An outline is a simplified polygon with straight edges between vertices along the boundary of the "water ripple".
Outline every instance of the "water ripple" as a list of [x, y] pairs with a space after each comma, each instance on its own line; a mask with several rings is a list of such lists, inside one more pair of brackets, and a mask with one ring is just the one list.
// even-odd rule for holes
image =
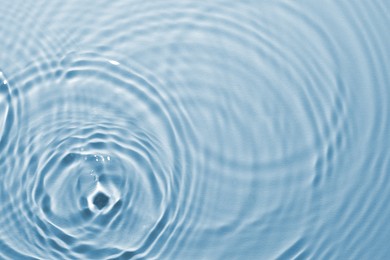
[[389, 229], [386, 220], [390, 210], [385, 201], [390, 192], [388, 177], [390, 158], [386, 136], [389, 131], [389, 39], [386, 35], [390, 7], [384, 2], [341, 3], [334, 1], [323, 3], [272, 1], [227, 2], [171, 1], [102, 1], [86, 3], [39, 0], [35, 3], [15, 3], [7, 0], [1, 5], [0, 49], [0, 259], [307, 259], [386, 258]]
[[[71, 53], [61, 60], [32, 65], [6, 82], [4, 77], [2, 93], [8, 104], [1, 144], [3, 153], [16, 159], [3, 175], [3, 182], [8, 189], [16, 191], [12, 200], [27, 201], [28, 205], [9, 205], [25, 212], [19, 221], [27, 224], [34, 234], [43, 238], [35, 243], [42, 249], [49, 244], [53, 254], [63, 258], [103, 256], [108, 257], [126, 252], [141, 253], [161, 235], [168, 224], [166, 219], [174, 213], [180, 190], [180, 176], [172, 175], [180, 169], [176, 161], [182, 156], [177, 144], [176, 126], [169, 123], [173, 120], [166, 110], [165, 102], [156, 89], [144, 79], [133, 73], [120, 63], [91, 54], [79, 54]], [[3, 220], [3, 225], [10, 225], [6, 221], [13, 217], [16, 212]], [[114, 236], [119, 231], [132, 236]], [[104, 248], [99, 247], [96, 241], [105, 244]], [[18, 115], [18, 121], [13, 122], [14, 115]], [[133, 216], [129, 220], [123, 216]]]

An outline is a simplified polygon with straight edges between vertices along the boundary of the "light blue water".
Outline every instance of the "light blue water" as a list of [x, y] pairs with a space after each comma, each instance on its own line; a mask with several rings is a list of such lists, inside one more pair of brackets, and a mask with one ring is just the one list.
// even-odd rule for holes
[[0, 0], [0, 259], [390, 259], [390, 32], [390, 1], [116, 1]]

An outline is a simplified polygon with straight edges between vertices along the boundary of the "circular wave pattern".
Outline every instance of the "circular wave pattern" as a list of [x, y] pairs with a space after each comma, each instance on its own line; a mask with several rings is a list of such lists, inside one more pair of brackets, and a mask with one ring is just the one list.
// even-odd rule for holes
[[[11, 24], [7, 28], [0, 26], [0, 36], [11, 35], [0, 47], [9, 49], [9, 54], [0, 66], [0, 134], [0, 258], [69, 259], [235, 259], [348, 258], [352, 257], [381, 258], [387, 254], [382, 242], [373, 244], [373, 240], [387, 241], [385, 219], [389, 212], [384, 200], [389, 194], [387, 175], [390, 158], [384, 137], [388, 129], [388, 91], [385, 86], [390, 80], [386, 73], [389, 37], [380, 36], [385, 30], [387, 5], [383, 3], [353, 4], [327, 2], [319, 9], [315, 3], [289, 3], [281, 1], [261, 1], [257, 3], [209, 3], [193, 1], [115, 2], [101, 1], [92, 7], [71, 1], [66, 3], [42, 1], [35, 9], [31, 3], [4, 14], [3, 24]], [[47, 14], [37, 19], [34, 29], [28, 30], [32, 20], [41, 12]], [[13, 3], [7, 3], [6, 8], [12, 9]], [[18, 28], [22, 34], [13, 34]]]
[[[117, 62], [90, 54], [82, 55], [71, 54], [59, 62], [44, 63], [29, 67], [24, 72], [2, 85], [9, 106], [1, 141], [2, 157], [11, 156], [15, 159], [7, 165], [6, 171], [2, 175], [3, 190], [5, 194], [12, 194], [11, 190], [16, 191], [7, 207], [12, 208], [10, 215], [1, 219], [1, 225], [10, 227], [20, 221], [26, 225], [27, 238], [39, 237], [34, 243], [38, 250], [48, 247], [52, 256], [61, 258], [100, 257], [106, 258], [141, 254], [160, 237], [168, 225], [167, 218], [174, 214], [180, 190], [180, 176], [173, 174], [181, 171], [177, 162], [182, 155], [177, 145], [178, 137], [162, 98], [152, 85]], [[27, 254], [29, 248], [19, 248]], [[25, 212], [15, 219], [17, 212]], [[15, 205], [15, 201], [24, 203]]]

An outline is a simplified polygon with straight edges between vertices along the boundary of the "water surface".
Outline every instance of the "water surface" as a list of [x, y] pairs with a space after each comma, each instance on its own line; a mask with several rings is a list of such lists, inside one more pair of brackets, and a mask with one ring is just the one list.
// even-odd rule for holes
[[117, 1], [1, 0], [0, 9], [0, 259], [388, 259], [390, 255], [390, 207], [387, 201], [390, 195], [390, 106], [390, 33], [390, 2], [382, 1], [184, 1]]

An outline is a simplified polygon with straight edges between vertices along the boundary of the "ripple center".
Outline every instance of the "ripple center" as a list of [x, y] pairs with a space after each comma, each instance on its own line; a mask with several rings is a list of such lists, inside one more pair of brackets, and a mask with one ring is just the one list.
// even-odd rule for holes
[[109, 201], [109, 197], [105, 194], [101, 192], [98, 192], [95, 196], [93, 200], [93, 204], [100, 210], [104, 208], [108, 203]]

